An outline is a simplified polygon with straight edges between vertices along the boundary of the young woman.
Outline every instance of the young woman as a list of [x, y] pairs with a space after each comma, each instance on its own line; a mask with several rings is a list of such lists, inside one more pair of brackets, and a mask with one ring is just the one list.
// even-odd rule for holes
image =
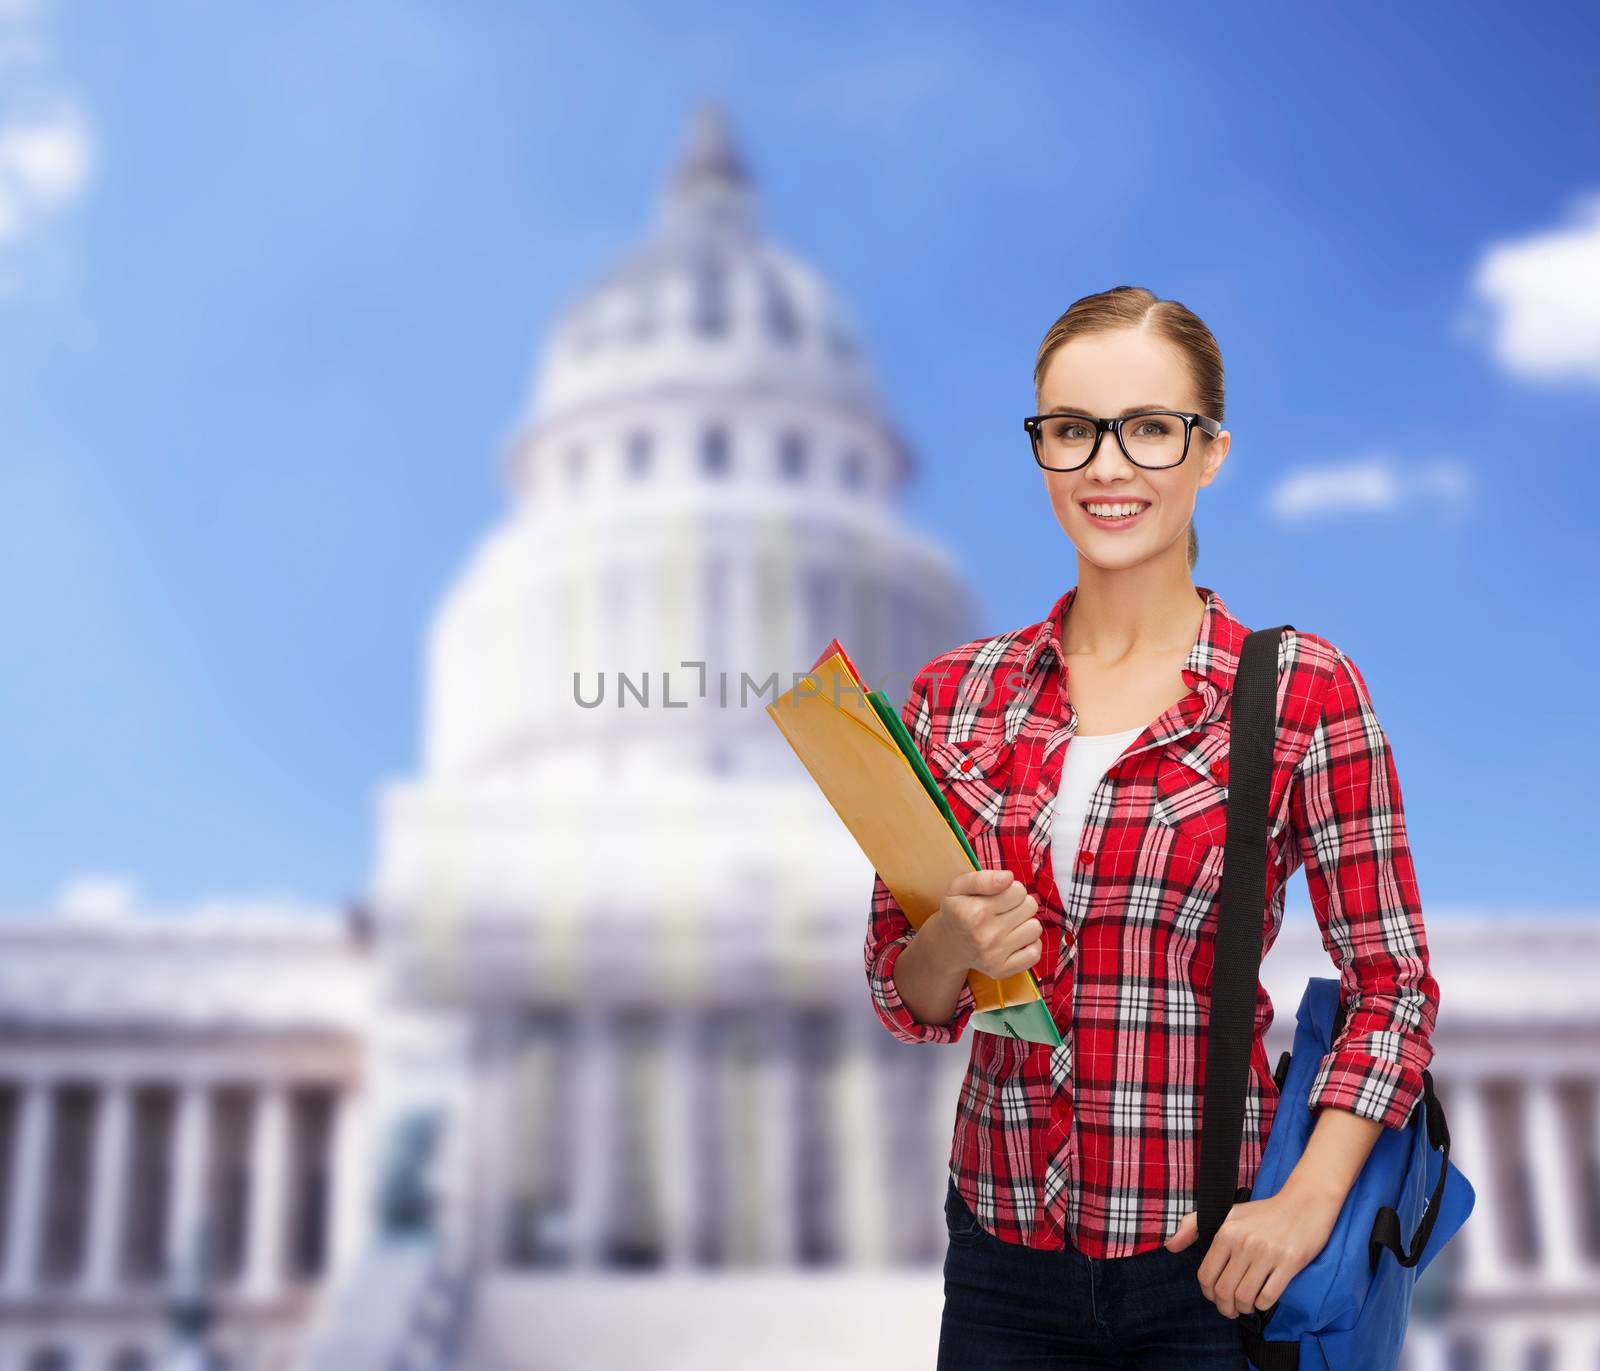
[[[1421, 1094], [1440, 994], [1432, 976], [1394, 762], [1361, 673], [1340, 648], [1314, 633], [1286, 631], [1281, 648], [1262, 955], [1280, 928], [1286, 882], [1302, 864], [1324, 942], [1341, 975], [1347, 1020], [1312, 1089], [1319, 1120], [1301, 1161], [1278, 1195], [1235, 1205], [1207, 1253], [1199, 1252], [1194, 1208], [1214, 937], [1225, 837], [1231, 685], [1246, 629], [1212, 589], [1194, 584], [1194, 503], [1228, 455], [1221, 356], [1210, 330], [1183, 305], [1125, 286], [1076, 301], [1043, 338], [1035, 368], [1036, 412], [1024, 425], [1054, 513], [1077, 553], [1077, 581], [1038, 623], [945, 652], [918, 671], [901, 712], [982, 864], [955, 879], [936, 913], [916, 933], [878, 877], [864, 953], [872, 1003], [888, 1030], [907, 1043], [955, 1042], [973, 1013], [970, 967], [999, 979], [1032, 968], [1063, 1040], [1058, 1048], [976, 1031], [957, 1109], [945, 1206], [948, 1236], [939, 1371], [1032, 1367], [1246, 1368], [1236, 1315], [1271, 1306], [1292, 1277], [1319, 1253], [1381, 1127], [1402, 1127]], [[1263, 1039], [1273, 1007], [1259, 984], [1239, 1183], [1252, 1185], [1278, 1101]]]

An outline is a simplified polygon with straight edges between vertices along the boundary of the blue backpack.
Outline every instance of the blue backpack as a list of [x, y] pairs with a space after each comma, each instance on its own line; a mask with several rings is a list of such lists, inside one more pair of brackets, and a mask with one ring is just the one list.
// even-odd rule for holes
[[[1276, 666], [1282, 626], [1251, 632], [1243, 645], [1232, 700], [1228, 821], [1216, 942], [1197, 1191], [1199, 1242], [1206, 1251], [1233, 1203], [1277, 1193], [1301, 1157], [1316, 1122], [1307, 1102], [1318, 1067], [1338, 1035], [1344, 1013], [1338, 979], [1310, 978], [1299, 1007], [1293, 1048], [1281, 1056], [1274, 1077], [1281, 1095], [1253, 1187], [1236, 1188], [1261, 941], [1260, 892], [1265, 888], [1269, 785], [1275, 728]], [[1472, 1211], [1474, 1189], [1449, 1159], [1449, 1132], [1430, 1072], [1423, 1070], [1423, 1094], [1403, 1129], [1384, 1128], [1351, 1188], [1324, 1249], [1292, 1278], [1273, 1307], [1238, 1316], [1243, 1348], [1259, 1371], [1394, 1371], [1398, 1367], [1416, 1278]]]

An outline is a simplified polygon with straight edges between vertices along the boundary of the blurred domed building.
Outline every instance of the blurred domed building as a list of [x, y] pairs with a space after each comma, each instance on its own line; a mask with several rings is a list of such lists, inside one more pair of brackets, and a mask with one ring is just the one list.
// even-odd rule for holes
[[[560, 313], [503, 456], [507, 505], [449, 588], [428, 632], [420, 767], [380, 789], [376, 859], [365, 898], [349, 911], [68, 909], [0, 922], [0, 1371], [148, 1371], [178, 1365], [245, 1371], [525, 1371], [622, 1364], [658, 1371], [929, 1365], [938, 1335], [941, 1206], [955, 1102], [971, 1039], [941, 1052], [898, 1043], [872, 1014], [861, 959], [873, 873], [764, 710], [838, 636], [869, 681], [899, 700], [915, 667], [986, 630], [956, 562], [896, 512], [916, 462], [885, 408], [851, 312], [817, 272], [764, 230], [750, 172], [716, 108], [695, 116], [644, 241]], [[1592, 1366], [1600, 1344], [1600, 1011], [1588, 985], [1600, 922], [1429, 911], [1430, 949], [1444, 992], [1433, 1070], [1478, 1210], [1421, 1280], [1403, 1371]], [[1301, 989], [1332, 967], [1304, 898], [1291, 892], [1283, 933], [1261, 973], [1277, 1008], [1268, 1054], [1288, 1047]]]
[[[702, 109], [662, 190], [653, 232], [559, 317], [503, 462], [509, 503], [447, 594], [430, 633], [422, 774], [384, 787], [372, 901], [385, 992], [399, 1019], [433, 1023], [461, 1054], [440, 1056], [433, 1093], [413, 1071], [379, 1113], [390, 1120], [432, 1112], [455, 1147], [451, 1218], [475, 1261], [492, 1270], [634, 1266], [692, 1269], [929, 1256], [939, 1241], [936, 1209], [906, 1222], [897, 1201], [934, 1192], [947, 1149], [933, 1130], [920, 1161], [905, 1158], [878, 1091], [904, 1087], [910, 1104], [933, 1060], [905, 1060], [869, 1011], [860, 961], [872, 870], [764, 710], [837, 634], [870, 680], [900, 698], [911, 673], [937, 652], [975, 634], [976, 605], [951, 557], [895, 512], [914, 461], [883, 405], [855, 322], [820, 274], [764, 231], [752, 179], [717, 110]], [[883, 1183], [892, 1162], [905, 1194]]]

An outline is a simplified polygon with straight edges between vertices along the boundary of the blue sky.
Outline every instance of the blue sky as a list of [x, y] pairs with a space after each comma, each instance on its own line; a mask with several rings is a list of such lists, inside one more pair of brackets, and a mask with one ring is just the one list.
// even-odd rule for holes
[[1600, 22], [1582, 6], [1033, 4], [769, 7], [398, 3], [91, 6], [0, 0], [0, 603], [9, 632], [0, 688], [0, 912], [37, 911], [71, 878], [125, 875], [152, 905], [277, 892], [333, 902], [360, 891], [371, 865], [375, 784], [416, 768], [424, 628], [442, 591], [503, 503], [496, 467], [553, 313], [647, 230], [657, 187], [702, 96], [722, 101], [752, 166], [771, 233], [824, 269], [862, 323], [887, 405], [923, 462], [907, 513], [960, 550], [996, 631], [1037, 619], [1077, 573], [1021, 442], [1035, 348], [1048, 323], [1079, 295], [1130, 281], [1184, 301], [1213, 327], [1227, 360], [1232, 449], [1223, 478], [1201, 493], [1197, 578], [1251, 625], [1285, 622], [1331, 637], [1361, 666], [1394, 747], [1426, 907], [1590, 912], [1588, 782], [1600, 774], [1585, 694], [1595, 674], [1596, 433], [1600, 417]]

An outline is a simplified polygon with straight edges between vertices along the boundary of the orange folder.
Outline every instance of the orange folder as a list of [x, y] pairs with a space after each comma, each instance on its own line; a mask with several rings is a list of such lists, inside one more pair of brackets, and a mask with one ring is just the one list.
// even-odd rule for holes
[[[766, 709], [883, 880], [913, 927], [918, 929], [937, 908], [955, 875], [979, 866], [924, 761], [883, 692], [869, 692], [836, 638], [808, 674]], [[973, 968], [966, 978], [975, 998], [972, 1028], [1056, 1045], [1062, 1041], [1029, 969], [999, 981]]]

